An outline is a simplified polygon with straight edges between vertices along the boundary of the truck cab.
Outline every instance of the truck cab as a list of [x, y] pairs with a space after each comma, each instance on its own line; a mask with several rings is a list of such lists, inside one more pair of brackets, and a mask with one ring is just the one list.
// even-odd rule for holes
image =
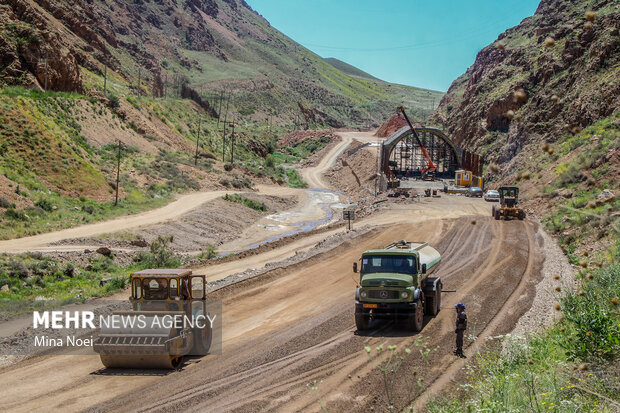
[[[385, 248], [364, 251], [360, 259], [360, 282], [355, 294], [355, 317], [357, 329], [361, 331], [368, 329], [370, 319], [393, 318], [404, 318], [409, 328], [414, 331], [420, 331], [423, 326], [423, 314], [435, 315], [439, 312], [440, 306], [442, 284], [439, 278], [430, 276], [436, 269], [441, 260], [440, 254], [425, 242], [409, 242], [405, 240], [390, 243]], [[353, 267], [354, 272], [358, 273], [358, 263], [354, 262]]]

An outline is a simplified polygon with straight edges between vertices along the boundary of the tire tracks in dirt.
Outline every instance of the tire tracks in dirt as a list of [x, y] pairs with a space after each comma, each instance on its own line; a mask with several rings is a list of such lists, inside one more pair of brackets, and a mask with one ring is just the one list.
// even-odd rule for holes
[[[499, 325], [504, 319], [509, 311], [514, 307], [517, 300], [522, 296], [524, 288], [531, 279], [534, 262], [535, 258], [533, 252], [535, 247], [535, 243], [532, 231], [528, 224], [524, 223], [525, 230], [528, 241], [528, 258], [527, 263], [517, 287], [512, 292], [504, 304], [476, 338], [476, 343], [465, 351], [466, 356], [470, 358], [478, 352], [480, 347], [497, 329]], [[447, 366], [443, 366], [442, 370], [444, 371], [416, 400], [414, 407], [416, 411], [422, 410], [429, 398], [437, 394], [452, 381], [457, 374], [466, 364], [466, 359], [459, 359]], [[496, 255], [499, 251], [497, 247], [493, 250]], [[490, 268], [494, 269], [499, 263]]]

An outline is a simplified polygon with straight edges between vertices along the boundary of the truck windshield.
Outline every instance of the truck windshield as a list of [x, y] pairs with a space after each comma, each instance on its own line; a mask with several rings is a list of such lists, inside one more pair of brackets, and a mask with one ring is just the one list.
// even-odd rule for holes
[[366, 274], [368, 273], [391, 272], [410, 274], [416, 274], [416, 259], [412, 256], [386, 255], [370, 255], [368, 256], [363, 256], [362, 263], [361, 272]]

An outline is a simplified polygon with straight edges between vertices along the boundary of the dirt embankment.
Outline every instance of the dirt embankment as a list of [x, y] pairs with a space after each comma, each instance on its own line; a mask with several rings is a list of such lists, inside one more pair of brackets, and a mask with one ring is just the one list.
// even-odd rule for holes
[[[251, 193], [243, 193], [243, 197], [265, 204], [266, 211], [258, 211], [247, 207], [239, 203], [228, 201], [220, 198], [201, 205], [178, 219], [148, 226], [142, 227], [132, 231], [124, 231], [93, 238], [79, 238], [62, 241], [58, 244], [90, 245], [95, 246], [102, 245], [111, 247], [116, 256], [119, 252], [122, 257], [130, 257], [136, 252], [148, 248], [149, 244], [159, 236], [173, 236], [173, 241], [168, 247], [180, 255], [185, 255], [203, 250], [209, 245], [217, 246], [236, 238], [246, 228], [254, 224], [263, 217], [268, 214], [292, 208], [297, 202], [294, 197], [287, 198]], [[51, 253], [54, 255], [78, 264], [87, 259], [88, 253], [76, 252]], [[140, 242], [136, 245], [137, 240], [145, 242], [141, 248]]]
[[358, 215], [362, 216], [366, 215], [372, 211], [372, 206], [379, 198], [374, 197], [375, 189], [375, 180], [377, 177], [377, 153], [376, 148], [365, 147], [361, 142], [355, 140], [343, 154], [338, 159], [337, 163], [329, 170], [325, 173], [325, 177], [331, 187], [336, 188], [345, 193], [350, 203], [358, 203], [360, 209]]

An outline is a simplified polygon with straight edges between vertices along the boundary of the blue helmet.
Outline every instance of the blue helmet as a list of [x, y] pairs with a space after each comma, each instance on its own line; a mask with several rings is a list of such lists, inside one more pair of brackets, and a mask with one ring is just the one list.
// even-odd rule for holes
[[464, 305], [462, 302], [458, 302], [460, 303], [455, 304], [455, 308], [459, 308], [459, 307], [463, 309], [466, 309], [465, 303]]

